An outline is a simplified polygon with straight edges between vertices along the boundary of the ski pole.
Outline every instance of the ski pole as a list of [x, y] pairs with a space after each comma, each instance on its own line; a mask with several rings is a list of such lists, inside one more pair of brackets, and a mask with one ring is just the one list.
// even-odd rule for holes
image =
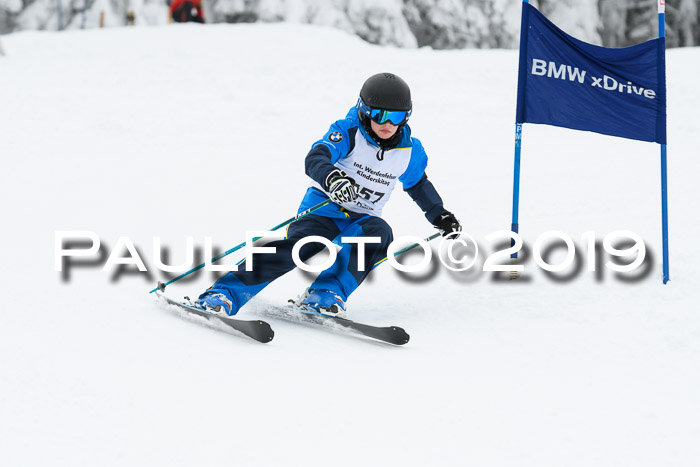
[[[273, 231], [290, 224], [325, 206], [331, 202], [330, 200], [326, 200], [302, 212], [270, 229], [270, 231]], [[165, 287], [170, 284], [189, 275], [190, 274], [204, 267], [207, 263], [202, 263], [196, 267], [165, 283], [159, 283], [157, 287], [150, 291], [149, 293], [153, 293], [158, 290], [164, 291]], [[213, 263], [238, 250], [246, 245], [245, 241], [213, 258], [210, 263]], [[254, 237], [252, 242], [256, 241], [263, 237]]]
[[[415, 243], [399, 251], [394, 253], [394, 258], [413, 249], [419, 245], [419, 243]], [[429, 242], [438, 237], [442, 234], [438, 232], [424, 239], [425, 242]], [[386, 257], [376, 263], [375, 264], [372, 269], [376, 268], [381, 264], [389, 258]]]
[[[419, 243], [415, 243], [399, 251], [394, 253], [394, 258], [413, 249], [419, 245]], [[439, 232], [433, 235], [424, 239], [424, 241], [429, 242], [441, 235]], [[372, 269], [376, 268], [380, 264], [389, 259], [386, 257], [376, 263], [375, 264]], [[246, 260], [243, 258], [235, 265], [239, 266]]]

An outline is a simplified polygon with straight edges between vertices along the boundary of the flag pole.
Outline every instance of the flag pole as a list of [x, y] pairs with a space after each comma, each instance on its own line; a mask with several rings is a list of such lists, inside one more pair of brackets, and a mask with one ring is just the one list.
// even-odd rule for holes
[[[519, 68], [517, 101], [515, 135], [514, 175], [513, 180], [513, 198], [512, 211], [511, 232], [519, 233], [519, 202], [520, 180], [521, 151], [522, 131], [522, 124], [525, 120], [525, 85], [527, 61], [528, 11], [525, 6], [530, 0], [522, 0], [523, 6], [521, 16], [521, 23], [519, 53]], [[513, 260], [517, 259], [517, 251], [510, 255]], [[514, 273], [511, 278], [516, 278], [518, 273]], [[514, 238], [511, 242], [512, 247], [514, 244]]]
[[[663, 283], [665, 284], [670, 280], [669, 273], [669, 259], [668, 236], [668, 214], [667, 191], [667, 147], [665, 143], [660, 145], [661, 153], [661, 185], [662, 207], [662, 240], [663, 262]], [[658, 0], [658, 29], [660, 38], [665, 37], [665, 0]], [[662, 51], [665, 55], [665, 47]]]
[[667, 149], [666, 144], [661, 144], [661, 169], [662, 205], [662, 218], [663, 264], [663, 283], [665, 284], [670, 280], [669, 275], [669, 258], [668, 235], [668, 217], [667, 194]]
[[[517, 233], [519, 232], [519, 226], [518, 222], [519, 212], [519, 197], [520, 175], [521, 148], [522, 130], [522, 123], [516, 123], [515, 140], [514, 172], [513, 183], [513, 195], [512, 216], [511, 231]], [[511, 258], [517, 258], [517, 252], [511, 254]]]

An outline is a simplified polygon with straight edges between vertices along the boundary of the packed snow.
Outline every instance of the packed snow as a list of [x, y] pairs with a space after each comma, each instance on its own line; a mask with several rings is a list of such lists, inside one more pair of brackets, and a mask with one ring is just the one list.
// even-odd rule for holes
[[[700, 172], [697, 70], [699, 48], [674, 49], [667, 55], [671, 282], [661, 282], [660, 166], [658, 145], [544, 126], [524, 125], [520, 225], [528, 251], [543, 232], [559, 229], [575, 241], [577, 265], [550, 277], [527, 255], [520, 279], [481, 271], [486, 256], [495, 249], [487, 234], [510, 228], [518, 51], [438, 51], [374, 46], [331, 28], [284, 24], [258, 25], [181, 25], [52, 33], [24, 32], [4, 36], [0, 72], [3, 183], [0, 187], [4, 225], [1, 281], [5, 304], [0, 315], [0, 451], [3, 465], [252, 465], [356, 466], [360, 465], [599, 466], [695, 466], [700, 458], [700, 293], [696, 284], [698, 215], [695, 177]], [[261, 344], [182, 316], [147, 293], [166, 276], [155, 268], [153, 238], [160, 237], [170, 265], [185, 261], [185, 238], [191, 236], [200, 252], [208, 235], [221, 252], [243, 241], [246, 230], [265, 230], [294, 215], [308, 183], [303, 159], [312, 144], [355, 103], [362, 81], [380, 71], [393, 71], [412, 85], [414, 107], [410, 125], [430, 155], [428, 174], [441, 195], [482, 249], [476, 266], [465, 273], [451, 273], [434, 258], [426, 271], [404, 275], [384, 263], [348, 301], [349, 317], [365, 323], [404, 326], [412, 340], [403, 347], [281, 319], [269, 309], [302, 292], [313, 276], [297, 270], [276, 281], [239, 312], [239, 318], [268, 320], [277, 334], [270, 344]], [[603, 265], [610, 257], [599, 247], [598, 272], [587, 272], [585, 232], [594, 231], [598, 242], [615, 230], [629, 230], [643, 237], [648, 257], [639, 273], [616, 274]], [[101, 240], [100, 254], [62, 273], [54, 270], [55, 232], [92, 230]], [[415, 204], [399, 188], [383, 212], [397, 236], [430, 236], [434, 231]], [[114, 251], [121, 237], [129, 237], [148, 269], [101, 270], [109, 255], [128, 257], [126, 250]], [[213, 282], [213, 273], [203, 273], [168, 286], [170, 297], [196, 296]], [[564, 259], [562, 247], [547, 259], [554, 264]], [[401, 261], [416, 264], [421, 256], [410, 252]], [[240, 251], [221, 262], [229, 265], [242, 258]]]

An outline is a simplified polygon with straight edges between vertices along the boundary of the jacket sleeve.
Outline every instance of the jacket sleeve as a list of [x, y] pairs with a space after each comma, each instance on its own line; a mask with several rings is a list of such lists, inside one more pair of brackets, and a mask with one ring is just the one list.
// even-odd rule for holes
[[408, 168], [398, 180], [402, 182], [404, 189], [424, 213], [428, 221], [432, 223], [438, 216], [446, 211], [443, 206], [443, 202], [432, 183], [428, 179], [425, 170], [427, 166], [427, 155], [420, 141], [416, 138], [412, 138], [412, 149], [411, 158]]
[[327, 177], [335, 168], [334, 164], [339, 160], [347, 156], [351, 149], [351, 136], [343, 120], [339, 120], [333, 124], [323, 138], [313, 144], [311, 149], [307, 155], [305, 161], [305, 173], [311, 178], [326, 189], [325, 181]]
[[424, 172], [420, 180], [420, 181], [410, 188], [406, 189], [405, 190], [421, 209], [424, 213], [427, 220], [431, 223], [440, 215], [446, 212], [443, 206], [443, 202], [440, 196], [437, 192], [434, 186], [430, 181]]

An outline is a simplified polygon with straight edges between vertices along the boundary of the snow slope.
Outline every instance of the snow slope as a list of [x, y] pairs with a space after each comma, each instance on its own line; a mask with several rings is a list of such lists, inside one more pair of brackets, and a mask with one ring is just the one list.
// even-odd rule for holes
[[[519, 281], [494, 280], [492, 272], [452, 273], [437, 264], [427, 272], [406, 276], [383, 264], [351, 298], [348, 311], [357, 321], [404, 326], [412, 342], [399, 348], [277, 319], [265, 309], [301, 292], [312, 279], [298, 270], [274, 283], [239, 313], [241, 317], [267, 319], [277, 332], [274, 342], [264, 345], [185, 320], [146, 293], [164, 276], [154, 268], [152, 237], [161, 237], [173, 263], [183, 262], [186, 235], [200, 248], [206, 235], [223, 251], [243, 240], [246, 229], [266, 229], [294, 214], [307, 184], [302, 161], [311, 144], [354, 103], [364, 78], [388, 69], [407, 79], [415, 95], [411, 126], [431, 156], [428, 173], [445, 200], [486, 252], [486, 234], [510, 227], [511, 188], [517, 52], [405, 50], [377, 47], [330, 29], [279, 24], [273, 25], [193, 25], [48, 33], [28, 32], [2, 36], [7, 57], [0, 57], [1, 201], [3, 220], [0, 282], [4, 298], [0, 322], [0, 457], [3, 465], [266, 465], [692, 466], [700, 459], [700, 294], [694, 280], [698, 260], [695, 176], [700, 170], [697, 74], [698, 48], [668, 52], [671, 283], [661, 285], [659, 153], [656, 145], [526, 124], [523, 139], [521, 230], [529, 247], [542, 232], [556, 228], [571, 235], [585, 259], [581, 234], [594, 229], [599, 240], [608, 232], [625, 228], [642, 235], [651, 257], [647, 275], [626, 282], [605, 269], [598, 277], [583, 268], [566, 281], [551, 280], [529, 259]], [[134, 241], [150, 273], [101, 271], [105, 258], [88, 267], [72, 268], [67, 281], [54, 268], [54, 233], [58, 230], [91, 230], [98, 234], [106, 255], [123, 235]], [[427, 236], [434, 231], [411, 200], [398, 189], [384, 213], [397, 235]], [[197, 295], [213, 281], [210, 273], [167, 287], [170, 296]]]

